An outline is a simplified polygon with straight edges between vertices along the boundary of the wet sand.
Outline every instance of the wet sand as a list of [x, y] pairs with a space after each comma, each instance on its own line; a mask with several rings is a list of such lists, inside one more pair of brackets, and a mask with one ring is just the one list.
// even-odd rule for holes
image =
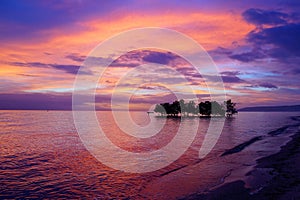
[[261, 183], [261, 187], [255, 190], [250, 190], [252, 189], [246, 187], [246, 183], [241, 180], [228, 183], [217, 188], [204, 194], [203, 193], [195, 194], [188, 196], [182, 199], [202, 199], [206, 200], [211, 199], [220, 199], [224, 200], [241, 199], [245, 200], [248, 199], [252, 199], [256, 200], [261, 199], [268, 199], [272, 200], [279, 199], [300, 199], [300, 131], [292, 136], [292, 140], [282, 147], [281, 148], [280, 152], [267, 157], [262, 158], [257, 160], [257, 164], [254, 170], [248, 173], [247, 176], [255, 176], [256, 181], [260, 179], [260, 171], [264, 171], [268, 173], [271, 178], [266, 183]]

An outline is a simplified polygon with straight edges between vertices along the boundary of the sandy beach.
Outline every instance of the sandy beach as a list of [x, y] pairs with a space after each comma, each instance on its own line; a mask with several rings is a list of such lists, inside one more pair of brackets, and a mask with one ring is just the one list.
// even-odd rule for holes
[[194, 194], [182, 199], [220, 199], [225, 200], [240, 199], [253, 199], [257, 200], [262, 199], [300, 199], [300, 153], [300, 131], [292, 136], [292, 140], [285, 145], [281, 147], [280, 152], [267, 157], [262, 158], [257, 160], [257, 164], [254, 170], [248, 173], [247, 176], [255, 176], [256, 180], [260, 180], [260, 171], [267, 171], [271, 178], [266, 185], [262, 183], [260, 188], [254, 191], [246, 187], [246, 183], [241, 180], [227, 183], [205, 194]]

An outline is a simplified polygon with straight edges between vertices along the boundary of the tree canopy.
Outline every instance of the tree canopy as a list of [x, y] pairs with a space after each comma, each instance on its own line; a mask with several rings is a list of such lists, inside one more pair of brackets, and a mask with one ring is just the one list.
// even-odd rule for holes
[[186, 102], [182, 99], [181, 100], [177, 100], [172, 103], [165, 103], [157, 104], [154, 110], [154, 112], [158, 113], [162, 116], [204, 116], [208, 117], [215, 116], [224, 116], [231, 117], [232, 115], [237, 113], [236, 107], [235, 109], [236, 103], [231, 102], [231, 99], [226, 101], [222, 103], [219, 103], [215, 101], [209, 101], [201, 102], [197, 105], [193, 100]]

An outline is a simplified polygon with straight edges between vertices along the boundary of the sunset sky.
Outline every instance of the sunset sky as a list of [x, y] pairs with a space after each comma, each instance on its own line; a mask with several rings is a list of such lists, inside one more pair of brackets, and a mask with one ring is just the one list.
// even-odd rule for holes
[[[0, 109], [71, 109], [73, 83], [77, 72], [82, 63], [91, 51], [101, 42], [118, 33], [135, 28], [152, 27], [159, 27], [172, 29], [187, 35], [197, 41], [209, 54], [217, 65], [225, 86], [227, 97], [238, 103], [238, 107], [265, 105], [288, 105], [299, 104], [300, 92], [300, 1], [278, 0], [229, 1], [213, 0], [208, 1], [196, 0], [181, 1], [135, 0], [109, 1], [72, 0], [35, 1], [1, 0], [0, 12]], [[129, 53], [114, 61], [106, 71], [99, 83], [96, 96], [97, 109], [107, 109], [109, 104], [111, 91], [124, 72], [144, 63], [161, 64], [172, 67], [187, 79], [196, 92], [197, 97], [205, 100], [210, 97], [200, 76], [189, 66], [187, 62], [174, 53], [148, 49], [141, 49]], [[147, 109], [155, 103], [174, 100], [174, 96], [159, 84], [162, 78], [158, 66], [153, 68], [152, 77], [157, 73], [157, 79], [148, 80], [144, 77], [140, 77], [145, 83], [132, 98], [132, 108], [139, 110]], [[181, 86], [181, 82], [174, 81], [169, 84]], [[129, 82], [134, 80], [129, 78], [126, 83], [130, 90]]]

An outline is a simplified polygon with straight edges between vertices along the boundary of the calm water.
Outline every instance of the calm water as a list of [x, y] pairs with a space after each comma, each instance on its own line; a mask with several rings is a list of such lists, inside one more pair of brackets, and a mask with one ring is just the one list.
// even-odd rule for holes
[[[167, 119], [164, 127], [158, 134], [147, 139], [138, 139], [123, 133], [121, 129], [115, 124], [110, 112], [97, 112], [99, 123], [113, 143], [128, 151], [137, 152], [144, 152], [157, 150], [168, 144], [175, 136], [180, 124], [187, 127], [186, 131], [192, 131], [199, 120], [200, 124], [192, 144], [182, 157], [170, 165], [158, 171], [140, 174], [136, 173], [128, 173], [112, 169], [97, 161], [84, 147], [76, 131], [71, 111], [0, 111], [0, 198], [46, 198], [51, 199], [55, 198], [118, 199], [174, 199], [185, 196], [191, 193], [204, 191], [224, 182], [236, 179], [248, 179], [244, 176], [254, 165], [257, 158], [275, 153], [279, 147], [288, 141], [290, 135], [300, 127], [292, 126], [299, 123], [291, 118], [291, 116], [299, 116], [300, 113], [239, 113], [235, 118], [226, 119], [222, 134], [213, 150], [203, 159], [199, 160], [198, 154], [209, 123], [209, 119], [185, 119], [181, 121], [177, 119]], [[146, 126], [151, 119], [153, 124], [158, 127], [162, 126], [164, 119], [156, 118], [143, 112], [131, 112], [132, 119], [139, 125]], [[263, 136], [263, 139], [247, 147], [241, 152], [226, 156], [219, 157], [224, 151], [251, 139], [256, 136]], [[288, 125], [289, 127], [280, 131], [280, 135], [270, 136], [269, 132]], [[137, 160], [126, 160], [134, 165]], [[248, 187], [257, 187], [249, 182]], [[179, 143], [178, 149], [183, 148]], [[88, 117], [86, 122], [88, 126]]]

